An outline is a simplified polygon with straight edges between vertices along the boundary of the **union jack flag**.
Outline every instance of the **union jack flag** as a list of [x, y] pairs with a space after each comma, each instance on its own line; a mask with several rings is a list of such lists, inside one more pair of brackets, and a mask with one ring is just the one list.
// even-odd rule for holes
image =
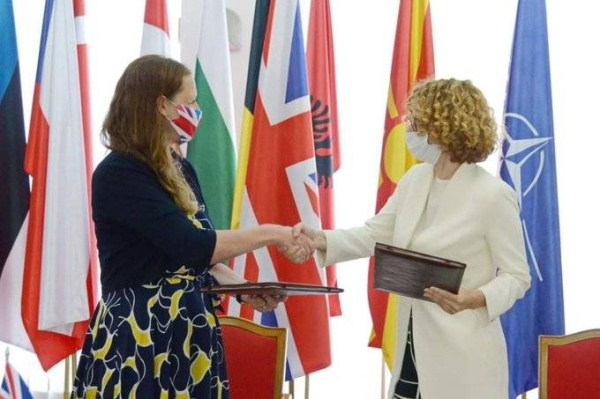
[[0, 399], [32, 399], [33, 397], [27, 385], [16, 369], [7, 361], [4, 378], [0, 387]]
[[[232, 226], [246, 228], [265, 223], [274, 223], [291, 226], [301, 221], [310, 226], [319, 227], [318, 183], [313, 139], [310, 98], [308, 88], [300, 12], [297, 0], [257, 0], [245, 104], [244, 127], [240, 148], [238, 178], [235, 195]], [[329, 310], [327, 298], [323, 296], [290, 297], [273, 312], [262, 314], [255, 313], [250, 309], [241, 309], [237, 303], [229, 303], [228, 313], [247, 317], [266, 325], [286, 326], [289, 332], [287, 379], [300, 377], [331, 365], [329, 333]], [[323, 285], [325, 280], [324, 274], [313, 259], [302, 265], [293, 265], [273, 248], [264, 248], [235, 259], [233, 269], [253, 281], [279, 281]]]

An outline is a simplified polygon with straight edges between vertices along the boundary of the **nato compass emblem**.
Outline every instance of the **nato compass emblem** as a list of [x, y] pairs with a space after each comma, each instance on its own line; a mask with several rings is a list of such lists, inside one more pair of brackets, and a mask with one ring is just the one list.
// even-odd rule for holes
[[[504, 179], [510, 178], [513, 187], [517, 193], [521, 210], [527, 196], [536, 185], [542, 175], [546, 162], [545, 148], [552, 138], [550, 137], [541, 137], [538, 131], [523, 115], [515, 113], [505, 113], [505, 126], [511, 126], [511, 131], [520, 133], [511, 135], [507, 128], [504, 132], [504, 141], [502, 145], [501, 168], [500, 172], [509, 174]], [[521, 219], [527, 251], [532, 261], [532, 265], [536, 272], [539, 280], [544, 281], [531, 243], [525, 219], [521, 215]], [[518, 140], [512, 136], [521, 136]]]

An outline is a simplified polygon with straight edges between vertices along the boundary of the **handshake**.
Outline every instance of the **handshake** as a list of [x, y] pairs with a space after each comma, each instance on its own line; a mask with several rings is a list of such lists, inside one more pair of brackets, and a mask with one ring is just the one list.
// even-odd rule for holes
[[[314, 229], [302, 223], [299, 223], [292, 227], [274, 224], [265, 224], [258, 226], [258, 230], [266, 241], [262, 241], [263, 244], [271, 245], [275, 245], [280, 253], [292, 262], [296, 264], [300, 264], [305, 262], [314, 254], [315, 250], [326, 250], [327, 245], [325, 235], [322, 230]], [[266, 312], [275, 310], [279, 304], [288, 298], [284, 295], [256, 295], [252, 294], [239, 296], [238, 301], [248, 305], [260, 312]], [[215, 268], [213, 268], [213, 276], [215, 273]], [[225, 265], [225, 269], [229, 270]]]
[[314, 254], [315, 250], [326, 250], [327, 244], [325, 235], [323, 231], [309, 227], [303, 223], [299, 223], [292, 227], [280, 226], [276, 226], [279, 230], [275, 244], [280, 253], [293, 263], [300, 264], [306, 262]]

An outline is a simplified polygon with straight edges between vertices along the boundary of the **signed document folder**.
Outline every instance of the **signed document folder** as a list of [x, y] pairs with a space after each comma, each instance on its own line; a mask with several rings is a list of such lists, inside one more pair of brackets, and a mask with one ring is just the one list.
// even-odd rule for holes
[[457, 294], [462, 280], [466, 264], [459, 262], [426, 254], [379, 243], [375, 247], [374, 282], [374, 287], [379, 290], [390, 292], [418, 299], [429, 300], [423, 296], [424, 289], [433, 286]]
[[343, 289], [335, 287], [324, 286], [305, 284], [281, 282], [259, 282], [255, 283], [250, 283], [223, 285], [218, 285], [210, 287], [204, 287], [201, 291], [211, 293], [220, 294], [239, 295], [243, 294], [252, 295], [282, 295], [291, 296], [312, 295], [335, 294], [343, 292]]

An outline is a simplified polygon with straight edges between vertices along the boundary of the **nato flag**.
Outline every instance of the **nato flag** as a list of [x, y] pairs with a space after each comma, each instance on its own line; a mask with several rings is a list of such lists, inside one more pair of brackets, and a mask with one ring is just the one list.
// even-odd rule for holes
[[506, 130], [502, 145], [500, 172], [502, 178], [518, 192], [521, 208], [521, 216], [528, 261], [532, 277], [532, 285], [526, 296], [501, 318], [508, 347], [510, 398], [537, 387], [538, 345], [538, 334], [564, 334], [564, 312], [561, 267], [560, 232], [557, 193], [550, 70], [549, 61], [545, 0], [519, 0], [514, 36], [504, 118]]

